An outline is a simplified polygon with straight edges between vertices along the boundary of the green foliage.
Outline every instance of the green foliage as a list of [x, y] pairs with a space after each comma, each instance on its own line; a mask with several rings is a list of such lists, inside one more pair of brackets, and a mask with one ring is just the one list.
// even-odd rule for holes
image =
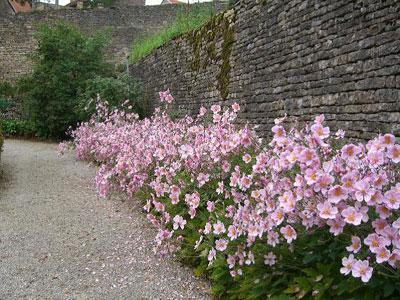
[[[4, 138], [2, 130], [2, 126], [0, 124], [0, 159], [1, 157], [1, 153], [3, 150]], [[0, 120], [1, 122], [1, 118]]]
[[3, 111], [11, 107], [10, 98], [14, 96], [14, 89], [10, 83], [6, 82], [0, 82], [0, 111]]
[[33, 123], [29, 121], [25, 120], [0, 120], [0, 124], [3, 130], [3, 132], [4, 136], [9, 137], [19, 137], [30, 138], [35, 136], [35, 127]]
[[86, 81], [97, 76], [110, 76], [112, 67], [104, 61], [104, 50], [107, 39], [107, 34], [98, 34], [92, 37], [86, 36], [73, 26], [58, 22], [53, 28], [45, 25], [40, 28], [36, 37], [38, 41], [38, 51], [31, 56], [35, 64], [33, 73], [21, 79], [19, 83], [19, 90], [23, 98], [27, 115], [34, 123], [38, 136], [42, 137], [63, 138], [67, 129], [82, 120], [76, 110], [80, 93], [86, 89]]
[[87, 81], [85, 90], [80, 97], [77, 109], [82, 119], [86, 119], [95, 112], [95, 106], [97, 95], [103, 100], [108, 102], [110, 108], [120, 107], [123, 102], [127, 101], [126, 105], [132, 106], [134, 111], [138, 113], [140, 117], [144, 117], [148, 110], [147, 105], [143, 100], [143, 95], [142, 90], [139, 84], [135, 79], [128, 75], [124, 75], [117, 77], [96, 77]]
[[185, 6], [186, 9], [182, 9], [178, 15], [174, 23], [153, 35], [149, 37], [143, 38], [135, 41], [131, 53], [130, 59], [132, 63], [135, 63], [155, 50], [167, 42], [182, 34], [198, 28], [205, 24], [215, 13], [213, 6]]

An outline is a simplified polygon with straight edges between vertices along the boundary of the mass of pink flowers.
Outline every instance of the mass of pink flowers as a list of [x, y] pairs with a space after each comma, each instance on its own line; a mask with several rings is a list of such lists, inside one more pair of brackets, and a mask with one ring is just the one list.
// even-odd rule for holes
[[[73, 142], [78, 159], [93, 161], [100, 165], [95, 181], [100, 195], [105, 197], [113, 190], [121, 191], [133, 197], [138, 191], [145, 191], [149, 196], [144, 208], [151, 223], [159, 229], [155, 242], [157, 251], [161, 254], [166, 254], [177, 250], [184, 239], [185, 226], [191, 221], [207, 214], [206, 220], [198, 230], [200, 236], [194, 248], [206, 247], [208, 260], [211, 265], [219, 253], [224, 254], [232, 276], [243, 275], [243, 266], [252, 264], [260, 258], [269, 268], [279, 262], [279, 253], [274, 252], [277, 245], [285, 243], [294, 245], [300, 235], [312, 234], [313, 229], [328, 230], [333, 236], [348, 235], [347, 255], [342, 261], [341, 273], [359, 278], [364, 282], [369, 282], [376, 266], [383, 265], [395, 269], [400, 266], [400, 188], [399, 177], [400, 147], [392, 134], [380, 135], [366, 143], [345, 143], [343, 131], [331, 132], [329, 127], [325, 125], [323, 115], [317, 116], [313, 123], [300, 128], [285, 128], [285, 118], [275, 120], [275, 124], [272, 128], [273, 138], [267, 143], [260, 140], [251, 127], [233, 125], [240, 107], [237, 103], [226, 109], [214, 104], [209, 111], [202, 107], [198, 116], [193, 118], [189, 116], [174, 120], [169, 117], [166, 109], [157, 109], [152, 117], [140, 121], [136, 114], [121, 110], [107, 111], [105, 104], [99, 103], [98, 112], [89, 122], [81, 124], [73, 133]], [[269, 250], [257, 258], [253, 249], [254, 243], [262, 240], [269, 246]], [[173, 101], [171, 94], [167, 91], [160, 93], [161, 101], [167, 105]], [[184, 207], [177, 215], [173, 207]]]

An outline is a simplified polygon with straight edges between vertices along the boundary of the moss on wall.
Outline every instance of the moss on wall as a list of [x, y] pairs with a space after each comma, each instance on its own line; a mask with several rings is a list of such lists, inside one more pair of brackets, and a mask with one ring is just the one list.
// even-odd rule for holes
[[[222, 100], [226, 100], [228, 96], [229, 92], [230, 72], [231, 68], [230, 63], [230, 59], [232, 51], [232, 46], [235, 40], [234, 24], [235, 10], [231, 10], [215, 16], [206, 24], [201, 28], [193, 31], [188, 34], [186, 38], [192, 49], [192, 55], [190, 59], [190, 68], [192, 75], [196, 78], [199, 71], [206, 68], [215, 63], [219, 62], [219, 71], [216, 77], [216, 86], [220, 94]], [[217, 43], [218, 40], [222, 41], [219, 50]]]

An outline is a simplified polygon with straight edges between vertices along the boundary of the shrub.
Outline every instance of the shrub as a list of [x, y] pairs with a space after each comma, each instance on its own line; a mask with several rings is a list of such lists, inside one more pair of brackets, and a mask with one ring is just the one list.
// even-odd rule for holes
[[32, 56], [35, 65], [33, 73], [20, 81], [20, 90], [24, 99], [27, 116], [33, 121], [38, 135], [42, 137], [52, 137], [57, 138], [65, 136], [65, 131], [70, 127], [81, 121], [76, 110], [79, 95], [85, 88], [86, 81], [97, 76], [109, 76], [111, 69], [109, 64], [105, 63], [104, 50], [107, 38], [105, 34], [101, 34], [91, 37], [86, 36], [73, 26], [58, 22], [53, 28], [46, 25], [40, 27], [37, 35], [38, 49]]
[[78, 112], [81, 116], [81, 119], [89, 119], [89, 117], [95, 113], [96, 107], [96, 99], [99, 97], [107, 102], [109, 106], [114, 109], [120, 107], [124, 103], [140, 115], [140, 117], [144, 117], [148, 109], [146, 103], [143, 102], [141, 87], [135, 79], [125, 74], [118, 77], [96, 77], [87, 81], [85, 90], [79, 98]]
[[4, 139], [3, 133], [2, 131], [2, 127], [0, 124], [0, 159], [1, 157], [1, 152], [3, 151]]
[[136, 62], [145, 57], [164, 44], [176, 37], [182, 34], [198, 28], [205, 24], [215, 13], [215, 9], [211, 6], [206, 7], [193, 5], [195, 6], [190, 6], [190, 10], [181, 10], [174, 23], [169, 26], [150, 36], [134, 41], [130, 56], [130, 60], [132, 63]]
[[[206, 116], [206, 109], [202, 107], [196, 119], [188, 116], [174, 121], [160, 108], [150, 119], [139, 120], [137, 115], [116, 110], [110, 112], [100, 102], [97, 115], [73, 132], [74, 142], [78, 158], [98, 163], [100, 167], [95, 181], [100, 195], [107, 196], [113, 189], [144, 198], [148, 220], [159, 230], [155, 240], [155, 250], [162, 255], [177, 252], [181, 259], [193, 265], [197, 274], [207, 273], [214, 283], [213, 292], [221, 298], [262, 298], [289, 299], [293, 298], [346, 299], [376, 299], [400, 296], [400, 273], [398, 269], [400, 261], [400, 187], [399, 178], [400, 146], [391, 134], [381, 135], [365, 144], [345, 144], [343, 130], [332, 134], [324, 122], [324, 116], [318, 116], [313, 123], [299, 129], [285, 129], [284, 118], [275, 120], [274, 136], [270, 143], [262, 145], [253, 130], [246, 126], [237, 128], [233, 123], [240, 108], [237, 104], [224, 111], [217, 105], [213, 105], [211, 120]], [[161, 101], [172, 102], [173, 98], [168, 92], [160, 93]]]
[[1, 128], [2, 126], [4, 136], [9, 137], [19, 137], [30, 138], [35, 137], [35, 127], [33, 123], [27, 120], [2, 120], [1, 122], [0, 120]]

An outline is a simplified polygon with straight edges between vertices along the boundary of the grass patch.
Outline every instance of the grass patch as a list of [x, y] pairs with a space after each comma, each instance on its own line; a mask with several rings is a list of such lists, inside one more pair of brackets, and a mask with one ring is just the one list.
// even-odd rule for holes
[[213, 6], [195, 5], [183, 5], [174, 23], [154, 34], [148, 37], [139, 39], [134, 42], [131, 52], [130, 59], [131, 63], [134, 63], [150, 54], [156, 49], [178, 36], [185, 33], [199, 28], [215, 15], [215, 9]]

